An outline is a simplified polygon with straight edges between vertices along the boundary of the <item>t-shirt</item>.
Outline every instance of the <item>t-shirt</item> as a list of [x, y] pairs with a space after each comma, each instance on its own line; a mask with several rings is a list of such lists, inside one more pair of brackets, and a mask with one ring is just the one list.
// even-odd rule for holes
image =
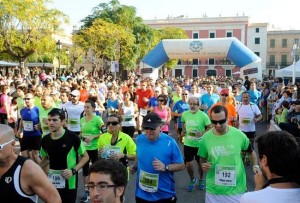
[[[172, 112], [176, 112], [180, 114], [190, 109], [190, 108], [188, 103], [183, 101], [184, 100], [181, 100], [177, 101], [174, 105], [172, 109]], [[178, 128], [181, 128], [182, 126], [181, 119], [180, 115], [177, 119], [178, 123]]]
[[[100, 127], [105, 124], [104, 123], [101, 117], [94, 115], [91, 120], [87, 122], [86, 119], [86, 117], [81, 118], [80, 122], [82, 137], [92, 136], [99, 135], [100, 133], [101, 128]], [[93, 150], [97, 149], [98, 138], [95, 138], [88, 144], [84, 142], [85, 148], [88, 150]]]
[[270, 186], [266, 188], [261, 190], [250, 192], [245, 193], [242, 197], [240, 201], [240, 203], [299, 203], [300, 201], [300, 188], [288, 188], [284, 189], [280, 188], [274, 188]]
[[41, 125], [42, 132], [42, 136], [46, 136], [45, 135], [50, 133], [50, 131], [48, 125], [48, 114], [54, 107], [54, 106], [52, 107], [47, 110], [46, 110], [42, 107], [40, 110], [39, 108], [40, 112], [39, 117]]
[[155, 201], [170, 198], [175, 196], [175, 181], [173, 172], [166, 172], [156, 171], [153, 166], [152, 163], [156, 158], [166, 165], [174, 163], [183, 164], [183, 158], [180, 150], [175, 140], [171, 137], [161, 132], [158, 139], [154, 141], [150, 141], [145, 134], [141, 134], [137, 137], [136, 141], [137, 145], [137, 161], [138, 163], [136, 183], [136, 196], [140, 198], [144, 199], [148, 201]]
[[206, 112], [207, 114], [207, 112], [211, 107], [214, 104], [220, 101], [220, 99], [219, 95], [212, 93], [214, 94], [208, 95], [210, 94], [206, 94], [202, 95], [201, 99], [200, 100], [201, 105], [207, 105], [207, 109], [204, 110], [204, 112]]
[[80, 127], [80, 123], [81, 113], [83, 112], [84, 108], [84, 104], [81, 102], [75, 105], [70, 101], [64, 104], [62, 109], [63, 109], [66, 111], [67, 115], [67, 122], [68, 122], [67, 126], [68, 130], [72, 131], [73, 132], [78, 132], [81, 130]]
[[[1, 108], [0, 109], [0, 113], [4, 114], [8, 113], [6, 112], [9, 111], [9, 107], [11, 102], [10, 101], [8, 95], [4, 94], [1, 94], [0, 92], [0, 104]], [[7, 104], [7, 110], [5, 109], [4, 104]]]
[[148, 106], [151, 107], [159, 106], [158, 105], [157, 97], [151, 97], [148, 102]]
[[111, 144], [112, 134], [108, 133], [105, 133], [100, 136], [98, 140], [98, 144], [97, 145], [98, 149], [103, 149], [104, 151], [105, 156], [101, 155], [102, 156], [106, 158], [108, 158], [114, 153], [124, 153], [125, 148], [128, 155], [135, 155], [136, 153], [136, 145], [135, 143], [130, 136], [120, 131], [119, 132], [118, 139], [115, 145], [112, 146]]
[[196, 137], [196, 132], [201, 132], [205, 131], [205, 127], [211, 124], [211, 122], [207, 114], [199, 110], [195, 113], [191, 113], [191, 111], [186, 111], [182, 114], [181, 121], [181, 122], [185, 124], [185, 128], [186, 132], [185, 135], [184, 144], [185, 146], [194, 147], [198, 147], [199, 145], [199, 141], [201, 138]]
[[198, 155], [203, 158], [207, 159], [207, 161], [211, 163], [211, 167], [208, 171], [206, 177], [206, 191], [211, 194], [220, 195], [235, 195], [244, 193], [247, 190], [246, 185], [246, 174], [243, 162], [241, 156], [241, 151], [246, 150], [249, 146], [249, 140], [244, 133], [237, 129], [233, 127], [229, 126], [229, 130], [226, 134], [219, 136], [214, 134], [212, 129], [205, 133], [199, 143], [199, 148]]
[[34, 126], [40, 123], [39, 118], [39, 108], [35, 106], [31, 109], [27, 108], [29, 107], [24, 107], [20, 112], [23, 124], [23, 136], [39, 136], [41, 135], [41, 131], [40, 130], [36, 130]]
[[90, 94], [89, 95], [89, 91], [85, 89], [81, 89], [80, 92], [80, 96], [79, 100], [82, 102], [85, 102], [88, 98]]
[[255, 130], [255, 123], [253, 120], [255, 117], [256, 116], [261, 114], [261, 112], [256, 104], [249, 103], [248, 105], [240, 104], [236, 106], [237, 113], [239, 117], [239, 129], [244, 132], [254, 132]]
[[[74, 168], [78, 162], [78, 156], [85, 154], [85, 148], [79, 137], [71, 132], [66, 130], [64, 135], [58, 139], [55, 140], [51, 138], [51, 134], [48, 134], [42, 138], [41, 147], [40, 153], [42, 157], [48, 157], [49, 161], [49, 174], [53, 170], [60, 174], [61, 170]], [[77, 181], [78, 175], [70, 177], [65, 183], [65, 189], [75, 189], [77, 186]]]
[[137, 104], [139, 109], [140, 108], [146, 108], [148, 102], [145, 102], [143, 99], [144, 96], [145, 98], [150, 99], [152, 96], [152, 91], [150, 89], [146, 89], [144, 92], [142, 89], [138, 89], [137, 88], [136, 93], [138, 97]]

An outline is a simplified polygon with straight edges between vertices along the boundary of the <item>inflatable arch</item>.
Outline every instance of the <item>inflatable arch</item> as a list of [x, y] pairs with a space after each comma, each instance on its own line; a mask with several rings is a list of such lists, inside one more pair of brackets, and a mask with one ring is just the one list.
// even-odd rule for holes
[[162, 66], [166, 62], [170, 59], [180, 59], [184, 60], [195, 59], [199, 59], [206, 60], [210, 58], [213, 59], [222, 59], [227, 58], [231, 60], [235, 65], [241, 68], [240, 75], [243, 79], [247, 74], [249, 77], [249, 79], [254, 78], [262, 80], [261, 58], [259, 57], [237, 39], [233, 37], [229, 38], [218, 38], [196, 39], [167, 39], [163, 40], [151, 51], [143, 58], [140, 66], [144, 77], [158, 78], [158, 68]]

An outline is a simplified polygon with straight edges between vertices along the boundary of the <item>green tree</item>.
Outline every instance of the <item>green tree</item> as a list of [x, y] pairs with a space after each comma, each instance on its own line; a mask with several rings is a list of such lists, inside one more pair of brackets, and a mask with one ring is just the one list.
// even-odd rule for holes
[[61, 22], [69, 23], [65, 14], [56, 9], [48, 9], [46, 4], [52, 2], [49, 0], [0, 0], [0, 54], [7, 56], [19, 61], [20, 63], [25, 61], [30, 56], [36, 52], [37, 57], [41, 57], [44, 53], [55, 52], [55, 42], [52, 36], [60, 31]]

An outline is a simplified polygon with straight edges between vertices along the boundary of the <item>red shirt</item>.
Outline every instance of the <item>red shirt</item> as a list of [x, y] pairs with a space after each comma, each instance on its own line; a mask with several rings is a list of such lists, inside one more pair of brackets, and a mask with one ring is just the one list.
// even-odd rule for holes
[[80, 92], [80, 96], [79, 100], [82, 102], [84, 102], [88, 99], [89, 95], [89, 91], [88, 91], [85, 89], [81, 89]]
[[144, 97], [148, 99], [150, 99], [152, 96], [152, 91], [150, 89], [146, 89], [144, 92], [142, 89], [138, 89], [137, 88], [136, 93], [138, 97], [137, 104], [139, 109], [140, 108], [145, 108], [147, 106], [148, 102], [144, 101], [143, 98]]

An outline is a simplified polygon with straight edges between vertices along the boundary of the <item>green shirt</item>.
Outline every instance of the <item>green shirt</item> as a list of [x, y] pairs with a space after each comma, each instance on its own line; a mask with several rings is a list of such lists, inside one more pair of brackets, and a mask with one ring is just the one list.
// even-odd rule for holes
[[[249, 145], [249, 140], [243, 132], [233, 127], [229, 126], [229, 130], [226, 134], [219, 136], [215, 135], [212, 129], [205, 133], [200, 141], [198, 155], [203, 158], [207, 159], [208, 162], [211, 163], [211, 167], [208, 171], [206, 175], [206, 191], [211, 194], [220, 195], [235, 195], [244, 193], [247, 190], [246, 185], [246, 174], [243, 162], [241, 156], [241, 151], [247, 149]], [[235, 183], [235, 186], [230, 185], [226, 185], [230, 181]], [[219, 184], [224, 180], [223, 184]]]
[[197, 138], [196, 136], [196, 132], [201, 132], [205, 131], [205, 127], [211, 124], [211, 122], [207, 114], [199, 110], [195, 113], [193, 114], [190, 110], [183, 112], [183, 113], [181, 117], [181, 122], [184, 123], [185, 129], [182, 129], [186, 131], [185, 133], [184, 144], [186, 146], [194, 147], [198, 147], [198, 143], [201, 138]]
[[48, 125], [48, 113], [54, 108], [56, 107], [54, 106], [53, 106], [47, 110], [46, 111], [43, 107], [39, 108], [39, 118], [41, 126], [42, 132], [43, 133], [42, 136], [44, 136], [50, 133], [50, 131]]
[[[94, 115], [91, 120], [87, 122], [86, 119], [86, 117], [81, 118], [80, 122], [82, 137], [92, 136], [99, 135], [101, 130], [101, 126], [104, 125], [102, 118], [96, 115]], [[86, 150], [93, 150], [97, 149], [98, 138], [95, 138], [88, 144], [84, 142]]]
[[128, 155], [135, 155], [136, 153], [136, 145], [135, 143], [130, 136], [120, 131], [119, 132], [118, 139], [117, 143], [113, 146], [111, 144], [112, 134], [108, 133], [105, 133], [101, 135], [98, 141], [98, 148], [101, 149], [105, 150], [108, 149], [108, 151], [111, 150], [111, 147], [115, 147], [120, 148], [118, 149], [114, 149], [118, 151], [118, 153], [123, 153], [125, 148]]
[[181, 96], [174, 95], [172, 98], [174, 105], [177, 101], [182, 100]]
[[279, 122], [277, 123], [287, 123], [288, 119], [287, 121], [288, 109], [286, 108], [284, 108], [279, 118]]
[[22, 97], [18, 97], [17, 100], [18, 115], [18, 118], [20, 118], [20, 113], [21, 109], [25, 107], [25, 105], [24, 101]]

